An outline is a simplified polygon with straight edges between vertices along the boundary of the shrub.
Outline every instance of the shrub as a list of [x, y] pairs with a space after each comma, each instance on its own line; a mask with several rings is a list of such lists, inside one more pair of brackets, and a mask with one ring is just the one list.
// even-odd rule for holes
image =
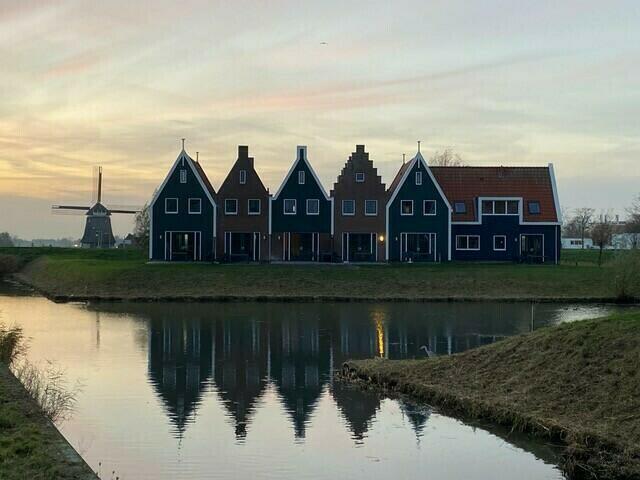
[[16, 326], [10, 327], [0, 324], [0, 362], [1, 362], [7, 365], [11, 365], [15, 359], [23, 354], [25, 348], [23, 331], [21, 327]]
[[640, 250], [636, 249], [630, 251], [620, 252], [613, 263], [613, 268], [615, 273], [614, 282], [616, 296], [619, 301], [632, 301], [635, 299], [640, 299]]
[[18, 271], [21, 263], [19, 258], [17, 256], [13, 255], [4, 254], [0, 254], [0, 276], [6, 274], [14, 273]]

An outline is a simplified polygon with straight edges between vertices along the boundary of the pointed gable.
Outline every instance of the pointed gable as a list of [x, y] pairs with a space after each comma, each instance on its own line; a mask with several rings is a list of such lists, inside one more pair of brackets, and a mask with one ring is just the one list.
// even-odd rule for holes
[[[254, 168], [254, 158], [249, 156], [248, 151], [248, 146], [238, 146], [238, 155], [237, 159], [220, 187], [218, 194], [222, 197], [238, 192], [238, 188], [242, 188], [248, 191], [257, 192], [267, 195], [268, 191], [265, 187], [259, 175]], [[241, 172], [245, 172], [243, 175]]]
[[297, 174], [294, 179], [293, 176], [294, 172], [304, 171], [311, 173], [311, 178], [307, 179], [305, 174], [305, 183], [308, 181], [314, 181], [327, 202], [330, 198], [312, 167], [307, 156], [307, 146], [296, 146], [296, 159], [289, 170], [280, 187], [274, 196], [274, 200], [278, 199], [285, 188], [291, 183], [298, 183], [298, 179]]
[[388, 205], [392, 203], [408, 177], [409, 173], [413, 171], [415, 167], [419, 168], [423, 168], [434, 185], [441, 198], [451, 211], [451, 206], [448, 199], [438, 181], [424, 159], [421, 153], [417, 152], [416, 156], [409, 162], [402, 165], [395, 177], [388, 191], [389, 198]]

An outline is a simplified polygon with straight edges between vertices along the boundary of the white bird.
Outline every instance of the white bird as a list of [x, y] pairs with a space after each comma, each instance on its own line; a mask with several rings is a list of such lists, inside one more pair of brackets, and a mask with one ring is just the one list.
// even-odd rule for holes
[[429, 358], [437, 356], [436, 355], [436, 354], [430, 350], [428, 348], [426, 345], [423, 345], [419, 347], [420, 350], [424, 350], [426, 354]]

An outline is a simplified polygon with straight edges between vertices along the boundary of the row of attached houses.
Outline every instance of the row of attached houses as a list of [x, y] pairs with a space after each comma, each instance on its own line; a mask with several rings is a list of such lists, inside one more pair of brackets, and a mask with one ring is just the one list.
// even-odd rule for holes
[[420, 152], [402, 166], [387, 189], [363, 145], [357, 145], [328, 194], [311, 166], [305, 145], [297, 147], [295, 160], [276, 193], [272, 195], [262, 182], [246, 146], [238, 147], [238, 159], [216, 193], [201, 164], [182, 150], [150, 203], [149, 259], [164, 261], [238, 261], [373, 262], [518, 261], [558, 263], [560, 252], [560, 209], [553, 167], [457, 167], [429, 166]]

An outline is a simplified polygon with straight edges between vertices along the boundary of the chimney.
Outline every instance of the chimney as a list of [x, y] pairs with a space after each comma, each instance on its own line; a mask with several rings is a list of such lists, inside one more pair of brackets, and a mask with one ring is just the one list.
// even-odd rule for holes
[[365, 145], [356, 145], [356, 153], [364, 153], [365, 151]]
[[305, 146], [297, 146], [297, 154], [298, 152], [297, 158], [298, 160], [302, 159], [306, 159], [306, 151], [307, 147]]
[[248, 146], [244, 145], [239, 145], [238, 148], [238, 158], [247, 158], [248, 156]]

